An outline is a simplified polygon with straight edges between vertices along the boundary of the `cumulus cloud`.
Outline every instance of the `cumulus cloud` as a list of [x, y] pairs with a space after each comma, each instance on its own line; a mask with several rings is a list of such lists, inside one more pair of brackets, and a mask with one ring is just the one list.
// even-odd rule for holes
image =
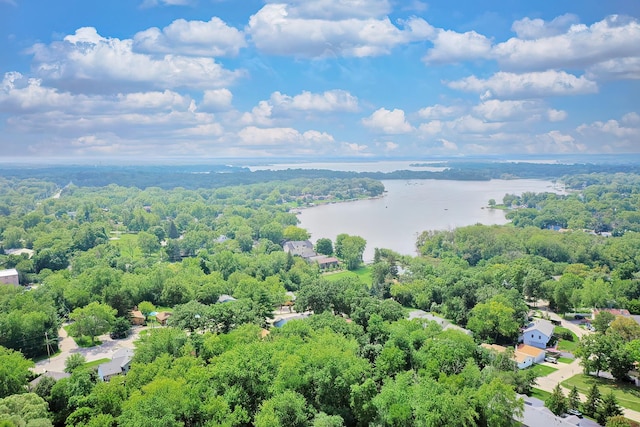
[[503, 100], [491, 99], [483, 102], [473, 108], [473, 112], [478, 116], [491, 121], [534, 121], [542, 119], [546, 119], [550, 121], [560, 121], [566, 119], [566, 112], [549, 108], [545, 104], [542, 100]]
[[263, 147], [264, 146], [286, 146], [295, 149], [300, 146], [314, 146], [326, 144], [334, 142], [333, 137], [326, 133], [311, 130], [301, 133], [297, 130], [293, 128], [280, 127], [274, 128], [261, 128], [253, 126], [248, 126], [238, 132], [239, 144], [243, 146]]
[[433, 40], [434, 47], [429, 50], [423, 60], [428, 63], [448, 63], [487, 57], [491, 50], [491, 40], [480, 34], [474, 31], [462, 33], [446, 30], [439, 30], [436, 36]]
[[276, 3], [266, 5], [250, 18], [246, 31], [251, 37], [253, 42], [259, 50], [268, 54], [304, 57], [333, 57], [337, 56], [356, 57], [376, 56], [389, 53], [395, 46], [418, 40], [423, 40], [430, 36], [435, 29], [421, 18], [414, 18], [401, 22], [402, 28], [393, 25], [388, 17], [376, 18], [349, 18], [334, 20], [319, 18], [296, 17], [290, 13], [290, 8], [285, 4]]
[[347, 91], [341, 90], [331, 90], [320, 93], [313, 93], [306, 91], [294, 96], [290, 96], [279, 92], [274, 92], [271, 96], [270, 100], [271, 104], [285, 110], [315, 111], [322, 112], [332, 112], [336, 111], [349, 112], [353, 112], [358, 111], [358, 99]]
[[251, 112], [247, 112], [242, 115], [241, 122], [242, 123], [247, 125], [254, 124], [265, 126], [271, 126], [273, 122], [272, 118], [272, 114], [273, 106], [269, 102], [265, 101], [260, 101], [257, 106], [253, 108]]
[[231, 106], [233, 96], [231, 91], [225, 88], [220, 89], [210, 90], [205, 90], [204, 93], [202, 102], [200, 105], [203, 109], [207, 110], [218, 111], [228, 110]]
[[640, 127], [638, 121], [638, 117], [637, 113], [631, 113], [624, 116], [621, 121], [616, 120], [598, 121], [588, 124], [582, 124], [577, 129], [578, 132], [584, 135], [606, 135], [621, 139], [636, 138], [640, 137]]
[[484, 134], [494, 132], [502, 127], [504, 123], [498, 122], [487, 122], [471, 115], [465, 115], [449, 122], [447, 122], [447, 127], [458, 133]]
[[579, 95], [597, 92], [598, 88], [596, 83], [583, 76], [577, 77], [564, 71], [548, 70], [549, 71], [518, 74], [506, 72], [499, 72], [487, 79], [480, 79], [474, 76], [451, 82], [447, 84], [451, 88], [468, 92], [480, 93], [483, 99], [496, 98], [537, 98], [551, 96]]
[[193, 56], [236, 56], [240, 49], [246, 46], [246, 42], [243, 33], [237, 29], [229, 26], [218, 17], [212, 17], [208, 22], [200, 21], [189, 21], [182, 19], [177, 19], [161, 30], [156, 27], [150, 28], [136, 34], [133, 39], [133, 52], [190, 55]]
[[362, 123], [373, 130], [387, 134], [401, 134], [411, 132], [413, 129], [406, 119], [404, 111], [400, 109], [388, 110], [384, 108], [380, 108], [374, 112], [371, 116], [362, 119]]
[[454, 106], [446, 106], [439, 104], [435, 104], [435, 105], [422, 108], [418, 111], [418, 115], [422, 118], [427, 119], [439, 119], [443, 118], [450, 117], [460, 114], [461, 108]]
[[140, 7], [147, 8], [159, 6], [184, 6], [192, 4], [195, 0], [144, 0]]
[[635, 57], [630, 57], [613, 59], [606, 61], [604, 61], [587, 68], [587, 77], [593, 79], [604, 79], [608, 80], [627, 79], [637, 80], [640, 79], [640, 56]]
[[527, 17], [516, 21], [512, 25], [512, 29], [517, 35], [519, 39], [530, 40], [546, 37], [556, 36], [564, 33], [571, 28], [572, 25], [579, 23], [579, 18], [573, 14], [565, 14], [555, 18], [551, 21], [545, 21], [541, 19], [531, 19]]
[[442, 132], [445, 123], [439, 120], [434, 120], [429, 122], [420, 124], [418, 128], [419, 132], [424, 136], [430, 136], [438, 134]]
[[576, 141], [574, 137], [556, 130], [552, 130], [544, 134], [537, 135], [535, 141], [532, 143], [527, 145], [526, 148], [531, 154], [540, 153], [574, 153], [587, 152], [588, 150], [586, 145]]
[[63, 41], [48, 45], [36, 44], [31, 50], [34, 56], [35, 72], [44, 80], [54, 85], [71, 89], [81, 88], [86, 91], [98, 91], [116, 88], [124, 89], [137, 85], [156, 88], [206, 88], [227, 86], [243, 75], [243, 71], [231, 71], [227, 70], [210, 58], [165, 55], [158, 58], [132, 51], [133, 41], [129, 39], [106, 38], [99, 35], [94, 27], [85, 27], [77, 30], [75, 34], [66, 36]]
[[[358, 18], [379, 17], [384, 16], [391, 12], [392, 8], [389, 0], [316, 0], [312, 1], [306, 0], [288, 0], [287, 2], [290, 15], [297, 18], [310, 18], [330, 20], [336, 20], [352, 18]], [[282, 0], [270, 0], [266, 3], [283, 4]]]
[[[541, 70], [552, 68], [585, 68], [603, 62], [611, 60], [632, 57], [637, 58], [640, 54], [637, 47], [640, 42], [640, 23], [634, 19], [616, 15], [612, 15], [603, 20], [588, 26], [581, 24], [573, 24], [564, 33], [555, 35], [547, 35], [559, 32], [552, 29], [552, 25], [541, 24], [540, 31], [533, 30], [532, 21], [518, 21], [519, 34], [524, 31], [526, 38], [513, 38], [503, 43], [497, 44], [493, 49], [493, 55], [501, 65], [512, 69]], [[536, 39], [528, 39], [535, 35]]]
[[458, 148], [457, 144], [453, 142], [443, 138], [437, 140], [442, 144], [442, 148], [448, 151], [456, 151], [459, 149]]

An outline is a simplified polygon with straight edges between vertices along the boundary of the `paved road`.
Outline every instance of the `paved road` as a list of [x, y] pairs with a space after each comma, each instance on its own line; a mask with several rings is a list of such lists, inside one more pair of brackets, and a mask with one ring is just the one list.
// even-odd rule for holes
[[73, 338], [69, 337], [62, 327], [59, 332], [60, 341], [59, 345], [60, 353], [49, 359], [45, 359], [38, 362], [33, 370], [37, 373], [41, 373], [46, 371], [53, 372], [63, 372], [65, 367], [65, 361], [70, 354], [78, 353], [83, 354], [88, 362], [106, 358], [110, 359], [115, 351], [121, 348], [134, 348], [134, 341], [137, 340], [140, 332], [145, 327], [133, 327], [130, 336], [124, 339], [114, 340], [107, 334], [96, 338], [103, 343], [95, 347], [85, 348], [78, 347]]

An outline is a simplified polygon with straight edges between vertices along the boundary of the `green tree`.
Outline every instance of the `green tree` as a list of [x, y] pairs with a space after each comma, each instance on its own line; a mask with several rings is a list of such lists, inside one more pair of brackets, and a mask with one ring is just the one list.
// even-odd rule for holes
[[481, 339], [489, 339], [495, 342], [501, 337], [511, 339], [517, 336], [519, 326], [515, 319], [514, 321], [515, 310], [509, 306], [503, 297], [499, 296], [493, 298], [486, 303], [477, 304], [471, 311], [467, 327], [475, 333]]
[[567, 399], [567, 404], [569, 409], [574, 409], [579, 410], [581, 402], [580, 400], [579, 393], [576, 386], [574, 385], [572, 389], [571, 389]]
[[320, 254], [326, 255], [328, 256], [333, 254], [333, 245], [331, 239], [327, 238], [321, 238], [317, 240], [316, 245], [316, 252]]
[[597, 332], [605, 333], [609, 327], [611, 323], [615, 320], [615, 316], [611, 313], [607, 311], [600, 311], [593, 320], [592, 324]]
[[93, 302], [83, 308], [76, 308], [68, 317], [75, 322], [69, 325], [73, 336], [87, 336], [91, 338], [92, 344], [95, 344], [95, 337], [105, 333], [111, 329], [111, 325], [115, 322], [115, 318], [117, 311], [106, 304], [102, 304], [97, 302]]
[[47, 402], [35, 393], [25, 393], [13, 395], [0, 399], [0, 425], [4, 422], [9, 422], [8, 426], [48, 427], [52, 426], [49, 415]]
[[129, 334], [131, 328], [131, 324], [130, 320], [124, 317], [117, 317], [111, 328], [111, 338], [116, 339], [121, 339], [126, 338]]
[[623, 415], [622, 409], [618, 403], [613, 391], [611, 391], [603, 397], [600, 401], [597, 410], [596, 415], [596, 419], [600, 424], [605, 425], [610, 417], [618, 416]]
[[68, 373], [72, 373], [77, 369], [82, 367], [86, 362], [86, 358], [80, 353], [73, 353], [66, 358], [65, 363], [65, 367], [64, 371]]
[[154, 312], [156, 309], [154, 304], [148, 301], [143, 301], [138, 304], [138, 309], [145, 318], [145, 321], [148, 320], [148, 315], [149, 317], [150, 313]]
[[552, 412], [556, 415], [560, 415], [566, 412], [567, 408], [567, 401], [560, 387], [560, 384], [557, 384], [553, 390], [552, 394], [545, 400], [545, 406]]
[[24, 392], [27, 380], [30, 376], [30, 368], [34, 366], [33, 362], [25, 359], [23, 355], [19, 352], [0, 346], [0, 398], [19, 393]]
[[141, 251], [145, 254], [153, 254], [159, 251], [161, 248], [160, 242], [157, 236], [151, 233], [144, 231], [140, 231], [137, 236], [137, 244]]
[[624, 416], [620, 415], [618, 416], [614, 416], [609, 418], [606, 423], [606, 427], [633, 427], [630, 421], [625, 418]]
[[349, 270], [354, 270], [358, 268], [363, 261], [362, 257], [366, 246], [366, 240], [358, 236], [352, 236], [345, 234], [341, 234], [336, 237], [335, 251], [337, 256], [344, 260]]
[[596, 383], [594, 382], [592, 386], [586, 396], [586, 400], [582, 406], [582, 412], [591, 417], [595, 417], [598, 410], [601, 398], [601, 395]]
[[286, 390], [266, 400], [261, 404], [260, 409], [256, 415], [254, 423], [255, 427], [277, 427], [281, 426], [304, 427], [308, 426], [310, 416], [306, 401], [302, 395], [290, 390]]
[[304, 241], [309, 239], [309, 234], [306, 230], [293, 225], [288, 225], [283, 231], [283, 239], [290, 241]]

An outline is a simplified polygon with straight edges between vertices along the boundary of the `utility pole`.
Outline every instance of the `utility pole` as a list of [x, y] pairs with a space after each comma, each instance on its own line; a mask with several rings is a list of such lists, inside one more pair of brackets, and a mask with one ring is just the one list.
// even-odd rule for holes
[[49, 332], [45, 331], [45, 341], [47, 349], [48, 356], [48, 360], [50, 363], [50, 343], [48, 337], [48, 333]]

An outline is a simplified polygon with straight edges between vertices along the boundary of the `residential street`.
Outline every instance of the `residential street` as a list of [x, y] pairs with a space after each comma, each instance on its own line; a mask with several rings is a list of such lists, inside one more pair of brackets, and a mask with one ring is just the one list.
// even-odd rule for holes
[[34, 372], [41, 373], [46, 371], [53, 372], [63, 372], [65, 367], [65, 361], [70, 354], [77, 353], [83, 354], [88, 362], [106, 358], [111, 358], [114, 352], [121, 348], [134, 348], [134, 341], [137, 340], [140, 332], [145, 327], [132, 327], [130, 336], [124, 339], [114, 340], [107, 334], [95, 338], [103, 343], [94, 347], [86, 348], [81, 348], [77, 346], [73, 338], [69, 337], [63, 327], [59, 332], [60, 342], [59, 347], [61, 352], [50, 359], [44, 359], [36, 363]]

